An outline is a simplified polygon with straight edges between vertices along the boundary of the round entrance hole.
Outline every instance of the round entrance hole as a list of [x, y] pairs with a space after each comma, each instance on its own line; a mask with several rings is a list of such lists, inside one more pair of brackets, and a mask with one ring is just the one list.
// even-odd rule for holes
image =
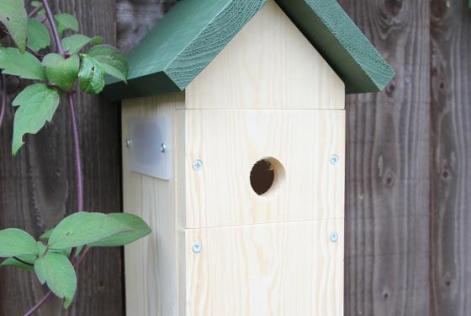
[[266, 194], [274, 191], [284, 177], [284, 168], [282, 164], [276, 159], [271, 157], [262, 159], [256, 162], [252, 168], [250, 175], [250, 180], [251, 186], [255, 193], [259, 195], [266, 195]]

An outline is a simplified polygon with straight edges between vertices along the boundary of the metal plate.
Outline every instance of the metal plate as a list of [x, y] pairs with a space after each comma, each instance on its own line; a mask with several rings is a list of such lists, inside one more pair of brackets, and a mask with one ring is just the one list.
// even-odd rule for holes
[[146, 175], [166, 180], [170, 179], [172, 175], [172, 150], [173, 152], [171, 137], [171, 120], [167, 117], [158, 117], [153, 119], [143, 118], [132, 118], [128, 120], [128, 139], [125, 140], [125, 145], [128, 150], [128, 168], [133, 171]]

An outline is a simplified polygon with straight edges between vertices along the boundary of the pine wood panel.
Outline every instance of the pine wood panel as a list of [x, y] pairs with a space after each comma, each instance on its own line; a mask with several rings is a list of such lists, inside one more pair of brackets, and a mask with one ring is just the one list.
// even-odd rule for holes
[[343, 3], [348, 12], [396, 70], [397, 76], [384, 93], [347, 97], [347, 162], [345, 288], [346, 315], [374, 315], [419, 316], [430, 315], [429, 274], [429, 198], [430, 176], [429, 172], [430, 116], [430, 74], [429, 1], [422, 0], [414, 1], [354, 1], [344, 0]]
[[437, 316], [442, 315], [463, 316], [471, 314], [471, 269], [470, 233], [471, 217], [470, 209], [471, 201], [471, 158], [471, 107], [471, 93], [470, 84], [471, 60], [469, 53], [471, 46], [471, 18], [466, 1], [449, 1], [435, 0], [431, 2], [432, 66], [431, 76], [432, 90], [432, 131], [434, 136], [431, 151], [431, 175], [432, 179], [431, 202], [431, 296], [431, 315]]
[[[177, 315], [177, 297], [178, 293], [177, 258], [177, 181], [181, 168], [177, 164], [173, 165], [173, 175], [170, 181], [161, 180], [131, 171], [128, 167], [128, 148], [123, 146], [123, 196], [124, 209], [143, 217], [153, 230], [152, 235], [125, 248], [125, 256], [126, 302], [127, 315], [152, 316], [168, 316]], [[165, 115], [172, 121], [174, 141], [171, 145], [173, 158], [183, 154], [177, 142], [178, 136], [176, 108], [182, 106], [183, 94], [173, 94], [160, 97], [146, 98], [123, 102], [122, 123], [123, 144], [128, 138], [128, 123], [130, 119], [135, 118], [147, 119]]]
[[[326, 316], [336, 316], [343, 315], [343, 219], [337, 220], [313, 221], [219, 228], [195, 229], [186, 229], [186, 245], [185, 250], [187, 266], [186, 271], [187, 286], [186, 305], [186, 315], [197, 316], [260, 316], [264, 315], [277, 316], [297, 315]], [[192, 246], [196, 241], [200, 241], [202, 246], [200, 253], [193, 253]], [[331, 242], [330, 235], [334, 232], [340, 232], [338, 242]]]
[[[67, 107], [63, 103], [54, 119], [54, 123], [36, 136], [27, 137], [27, 144], [15, 159], [10, 156], [11, 147], [12, 109], [8, 107], [7, 122], [0, 132], [0, 229], [13, 226], [25, 229], [37, 236], [45, 230], [56, 224], [62, 218], [75, 209], [74, 161]], [[85, 205], [87, 210], [108, 211], [121, 211], [121, 187], [119, 125], [119, 108], [98, 97], [87, 97], [80, 95], [78, 99], [78, 113], [83, 154], [85, 185]], [[79, 285], [75, 303], [68, 312], [62, 311], [62, 303], [58, 300], [53, 300], [35, 316], [82, 315], [118, 316], [123, 315], [124, 305], [122, 299], [123, 294], [121, 252], [120, 248], [111, 250], [93, 250], [83, 264], [79, 272]], [[0, 316], [20, 315], [39, 300], [46, 292], [33, 275], [8, 268], [0, 272]], [[57, 9], [75, 14], [80, 21], [82, 31], [90, 35], [98, 34], [104, 36], [107, 42], [113, 44], [115, 40], [115, 0], [78, 0], [62, 1], [50, 1]]]
[[[300, 111], [280, 110], [189, 110], [185, 116], [185, 165], [187, 182], [186, 187], [186, 218], [182, 218], [184, 227], [189, 228], [242, 225], [273, 222], [285, 222], [344, 217], [345, 115], [344, 110], [304, 110]], [[268, 157], [275, 158], [281, 163], [284, 175], [266, 195], [260, 196], [255, 193], [250, 184], [251, 169], [259, 160]], [[198, 159], [203, 161], [202, 171], [193, 171], [193, 162]], [[335, 155], [340, 159], [335, 166], [330, 160]]]
[[234, 38], [218, 55], [196, 78], [186, 89], [186, 107], [193, 109], [220, 109], [229, 108], [252, 109], [282, 108], [299, 109], [345, 109], [345, 94], [338, 91], [345, 91], [345, 85], [322, 57], [273, 0], [269, 0], [264, 6], [242, 29]]

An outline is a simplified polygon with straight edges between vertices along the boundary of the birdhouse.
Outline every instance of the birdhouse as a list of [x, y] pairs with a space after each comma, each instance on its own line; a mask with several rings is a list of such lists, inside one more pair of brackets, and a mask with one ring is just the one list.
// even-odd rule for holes
[[335, 0], [183, 0], [176, 5], [129, 55], [130, 75], [127, 84], [111, 81], [105, 91], [107, 96], [122, 101], [123, 175], [124, 209], [141, 215], [153, 227], [153, 236], [125, 248], [126, 304], [128, 315], [151, 316], [260, 316], [270, 315], [301, 316], [315, 315], [324, 316], [343, 315], [345, 150], [345, 93], [379, 92], [393, 78], [394, 72]]

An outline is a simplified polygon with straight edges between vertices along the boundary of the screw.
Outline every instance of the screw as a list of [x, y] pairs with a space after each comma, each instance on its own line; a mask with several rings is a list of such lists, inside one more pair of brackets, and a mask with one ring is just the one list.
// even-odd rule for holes
[[333, 232], [332, 234], [331, 232], [330, 238], [331, 242], [336, 243], [338, 241], [339, 237], [338, 233], [337, 232]]
[[132, 140], [130, 139], [126, 139], [125, 144], [126, 142], [126, 147], [128, 148], [132, 147]]
[[330, 160], [330, 164], [335, 166], [336, 165], [337, 165], [340, 159], [338, 155], [335, 154], [331, 156], [329, 162]]
[[195, 171], [200, 171], [202, 169], [203, 165], [203, 161], [199, 159], [198, 159], [194, 161], [192, 166]]
[[199, 254], [200, 253], [202, 249], [202, 245], [201, 241], [197, 241], [193, 244], [192, 249], [192, 250], [195, 254]]
[[162, 143], [160, 147], [160, 149], [161, 153], [165, 153], [167, 149], [167, 147], [165, 143]]

